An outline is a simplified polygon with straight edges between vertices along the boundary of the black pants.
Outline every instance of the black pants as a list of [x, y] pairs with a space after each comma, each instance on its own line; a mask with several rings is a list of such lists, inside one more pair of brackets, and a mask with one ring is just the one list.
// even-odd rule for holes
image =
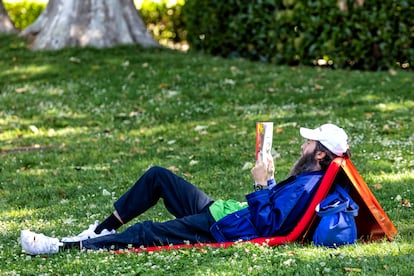
[[215, 222], [209, 211], [209, 207], [214, 201], [200, 190], [190, 183], [165, 168], [157, 167], [152, 167], [118, 200], [114, 204], [115, 209], [119, 214], [123, 222], [127, 223], [153, 206], [162, 198], [167, 209], [176, 219], [163, 222], [146, 221], [137, 223], [129, 227], [123, 232], [83, 241], [82, 244], [83, 248], [92, 249], [98, 249], [102, 248], [113, 249], [127, 248], [130, 245], [134, 247], [188, 243], [209, 242], [215, 241], [210, 232], [211, 225]]

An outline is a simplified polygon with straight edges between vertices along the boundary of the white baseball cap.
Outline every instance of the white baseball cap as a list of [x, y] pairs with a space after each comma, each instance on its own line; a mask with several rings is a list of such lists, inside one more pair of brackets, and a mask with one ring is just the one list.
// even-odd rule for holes
[[343, 156], [349, 148], [348, 141], [348, 137], [343, 129], [333, 124], [324, 124], [319, 127], [315, 129], [300, 128], [300, 132], [301, 136], [307, 139], [319, 141], [319, 142], [333, 153], [338, 156]]

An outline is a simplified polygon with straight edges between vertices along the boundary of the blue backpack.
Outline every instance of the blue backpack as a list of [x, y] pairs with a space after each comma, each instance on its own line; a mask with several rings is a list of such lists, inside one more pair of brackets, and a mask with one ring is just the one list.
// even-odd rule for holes
[[314, 244], [318, 246], [335, 247], [350, 244], [354, 244], [357, 239], [357, 230], [355, 218], [358, 214], [359, 207], [352, 199], [346, 190], [336, 183], [333, 193], [329, 194], [326, 198], [317, 205], [316, 210], [317, 214], [321, 217], [320, 221], [314, 232], [313, 237]]

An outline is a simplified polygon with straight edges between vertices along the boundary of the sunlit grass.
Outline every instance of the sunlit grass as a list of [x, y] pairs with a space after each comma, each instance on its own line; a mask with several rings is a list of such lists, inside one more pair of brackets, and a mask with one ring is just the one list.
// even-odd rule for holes
[[24, 209], [12, 209], [10, 210], [4, 210], [0, 212], [1, 216], [4, 218], [9, 218], [12, 220], [24, 217], [27, 217], [33, 214], [34, 212], [34, 210]]
[[402, 170], [395, 173], [382, 173], [374, 175], [371, 176], [373, 180], [379, 183], [383, 181], [391, 182], [401, 182], [401, 181], [409, 183], [414, 183], [414, 176], [412, 173], [412, 171], [407, 168], [402, 169]]
[[[413, 270], [413, 224], [412, 207], [408, 207], [413, 199], [414, 167], [413, 159], [414, 120], [412, 115], [414, 83], [410, 72], [358, 72], [299, 67], [282, 67], [239, 60], [227, 60], [190, 53], [123, 47], [102, 50], [88, 49], [70, 49], [52, 52], [31, 52], [19, 38], [8, 36], [0, 41], [0, 120], [0, 274], [12, 275], [55, 274], [160, 274], [209, 275], [317, 275], [326, 274], [409, 275]], [[214, 198], [245, 200], [245, 194], [251, 192], [250, 166], [254, 163], [255, 121], [271, 121], [275, 123], [274, 145], [277, 180], [284, 179], [292, 164], [300, 154], [300, 146], [303, 140], [298, 134], [299, 126], [312, 127], [330, 121], [345, 128], [349, 134], [353, 161], [362, 176], [399, 231], [394, 242], [382, 241], [334, 249], [317, 248], [309, 244], [302, 245], [294, 244], [272, 247], [243, 244], [227, 249], [210, 248], [135, 254], [116, 255], [106, 252], [63, 252], [47, 258], [31, 257], [22, 253], [18, 239], [20, 230], [27, 228], [58, 237], [77, 234], [96, 220], [101, 220], [113, 211], [113, 203], [150, 165], [160, 165], [169, 168], [194, 183]], [[140, 218], [161, 221], [171, 218], [161, 203]]]
[[407, 101], [396, 102], [392, 102], [385, 104], [386, 103], [381, 103], [376, 106], [379, 110], [386, 112], [389, 111], [406, 111], [408, 112], [413, 110], [414, 106], [414, 101], [412, 100], [405, 100]]
[[10, 69], [11, 70], [6, 70], [2, 72], [2, 75], [6, 76], [14, 74], [20, 74], [23, 79], [28, 77], [29, 76], [35, 76], [37, 75], [46, 73], [53, 69], [49, 66], [45, 65], [33, 65], [29, 66], [25, 65], [26, 66], [16, 66]]

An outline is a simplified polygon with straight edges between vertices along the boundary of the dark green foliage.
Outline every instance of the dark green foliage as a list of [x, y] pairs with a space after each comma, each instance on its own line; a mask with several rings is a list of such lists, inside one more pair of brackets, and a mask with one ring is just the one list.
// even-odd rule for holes
[[276, 14], [276, 1], [259, 1], [253, 4], [246, 1], [239, 0], [219, 1], [194, 1], [190, 0], [185, 3], [184, 12], [186, 19], [188, 34], [188, 40], [195, 49], [200, 49], [210, 54], [234, 57], [247, 57], [259, 60], [268, 60], [266, 53], [269, 43], [275, 40], [275, 33], [269, 32], [273, 19]]
[[294, 65], [299, 64], [316, 64], [319, 59], [323, 59], [328, 65], [338, 68], [369, 69], [373, 70], [391, 68], [397, 66], [405, 68], [412, 66], [414, 55], [414, 7], [406, 1], [389, 0], [383, 1], [359, 1], [343, 0], [340, 8], [338, 1], [324, 0], [313, 1], [307, 0], [291, 0], [277, 1], [273, 0], [251, 1], [231, 0], [227, 1], [211, 0], [187, 0], [184, 10], [187, 19], [188, 41], [194, 49], [204, 51], [211, 54], [229, 57], [242, 57], [274, 63]]

